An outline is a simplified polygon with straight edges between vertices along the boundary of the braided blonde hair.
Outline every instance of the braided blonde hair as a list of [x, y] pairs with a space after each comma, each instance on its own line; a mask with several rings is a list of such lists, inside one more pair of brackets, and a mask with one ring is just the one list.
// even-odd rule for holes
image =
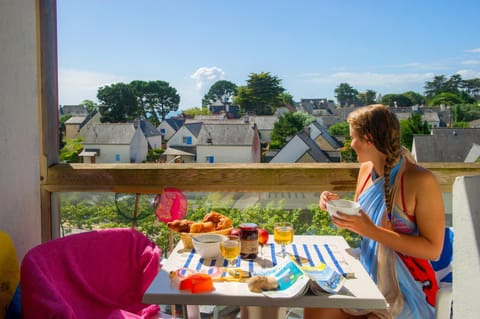
[[394, 112], [387, 106], [380, 104], [372, 104], [358, 109], [352, 112], [348, 116], [347, 121], [360, 137], [368, 140], [373, 143], [376, 148], [382, 153], [386, 155], [386, 161], [384, 167], [384, 196], [387, 209], [387, 215], [391, 221], [393, 201], [393, 192], [390, 188], [390, 173], [394, 166], [396, 161], [402, 153], [402, 149], [400, 137], [400, 126], [399, 121]]

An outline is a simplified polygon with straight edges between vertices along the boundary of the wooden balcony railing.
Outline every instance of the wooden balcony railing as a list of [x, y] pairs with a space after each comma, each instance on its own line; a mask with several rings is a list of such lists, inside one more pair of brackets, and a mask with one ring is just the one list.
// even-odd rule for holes
[[[176, 187], [187, 192], [318, 192], [326, 189], [336, 191], [354, 191], [359, 164], [355, 163], [320, 163], [296, 164], [60, 164], [50, 167], [47, 171], [47, 176], [42, 178], [41, 186], [45, 192], [68, 192], [72, 191], [105, 192], [118, 192], [152, 194], [159, 193], [164, 187]], [[420, 163], [424, 166], [432, 170], [439, 180], [443, 192], [451, 192], [455, 177], [462, 176], [480, 175], [480, 163]]]

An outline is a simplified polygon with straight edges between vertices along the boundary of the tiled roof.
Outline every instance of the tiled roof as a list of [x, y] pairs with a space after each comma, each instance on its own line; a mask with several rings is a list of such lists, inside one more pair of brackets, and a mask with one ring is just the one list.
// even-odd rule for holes
[[137, 127], [139, 123], [141, 129], [143, 133], [146, 137], [149, 137], [161, 135], [160, 131], [149, 121], [146, 119], [141, 119], [133, 121], [135, 129], [137, 128]]
[[241, 124], [235, 125], [225, 124], [203, 124], [201, 128], [200, 132], [198, 136], [197, 145], [205, 145], [210, 144], [209, 142], [214, 145], [251, 145], [253, 141], [254, 132], [252, 128], [251, 124]]
[[480, 128], [432, 128], [432, 135], [418, 135], [414, 136], [414, 150], [412, 150], [415, 154], [418, 162], [464, 162], [467, 156], [474, 144], [480, 144]]
[[135, 129], [132, 123], [104, 123], [102, 124], [95, 124], [91, 126], [89, 130], [85, 130], [83, 138], [85, 144], [118, 144], [116, 145], [130, 144], [135, 133]]

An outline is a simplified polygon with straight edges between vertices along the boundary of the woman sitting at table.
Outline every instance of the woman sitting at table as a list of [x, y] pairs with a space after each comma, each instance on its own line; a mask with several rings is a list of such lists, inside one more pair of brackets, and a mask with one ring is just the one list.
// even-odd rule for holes
[[[361, 206], [360, 216], [349, 216], [341, 213], [339, 218], [333, 217], [333, 225], [347, 229], [362, 236], [360, 260], [385, 297], [388, 303], [388, 309], [384, 311], [370, 311], [351, 309], [331, 309], [311, 308], [305, 309], [304, 318], [408, 318], [423, 319], [434, 318], [436, 296], [438, 285], [430, 260], [437, 260], [442, 250], [445, 225], [443, 199], [437, 180], [430, 171], [416, 164], [409, 152], [400, 145], [400, 127], [398, 119], [389, 107], [379, 104], [366, 106], [352, 112], [347, 119], [350, 127], [351, 145], [357, 155], [360, 166], [355, 194], [355, 199]], [[326, 191], [321, 194], [319, 204], [321, 209], [326, 209], [326, 202], [340, 197], [333, 193]]]

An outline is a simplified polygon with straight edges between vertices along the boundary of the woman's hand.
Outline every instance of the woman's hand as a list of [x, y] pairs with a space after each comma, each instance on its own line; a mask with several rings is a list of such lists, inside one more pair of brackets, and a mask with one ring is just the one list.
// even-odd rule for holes
[[376, 226], [371, 220], [367, 214], [360, 210], [358, 215], [348, 215], [338, 211], [337, 212], [338, 217], [332, 215], [332, 221], [335, 226], [349, 230], [358, 234], [361, 236], [371, 238], [372, 234], [375, 230]]
[[334, 193], [332, 193], [328, 191], [325, 191], [321, 193], [319, 201], [319, 206], [322, 210], [326, 210], [326, 206], [327, 202], [328, 202], [335, 199], [339, 199], [340, 197], [340, 196]]

